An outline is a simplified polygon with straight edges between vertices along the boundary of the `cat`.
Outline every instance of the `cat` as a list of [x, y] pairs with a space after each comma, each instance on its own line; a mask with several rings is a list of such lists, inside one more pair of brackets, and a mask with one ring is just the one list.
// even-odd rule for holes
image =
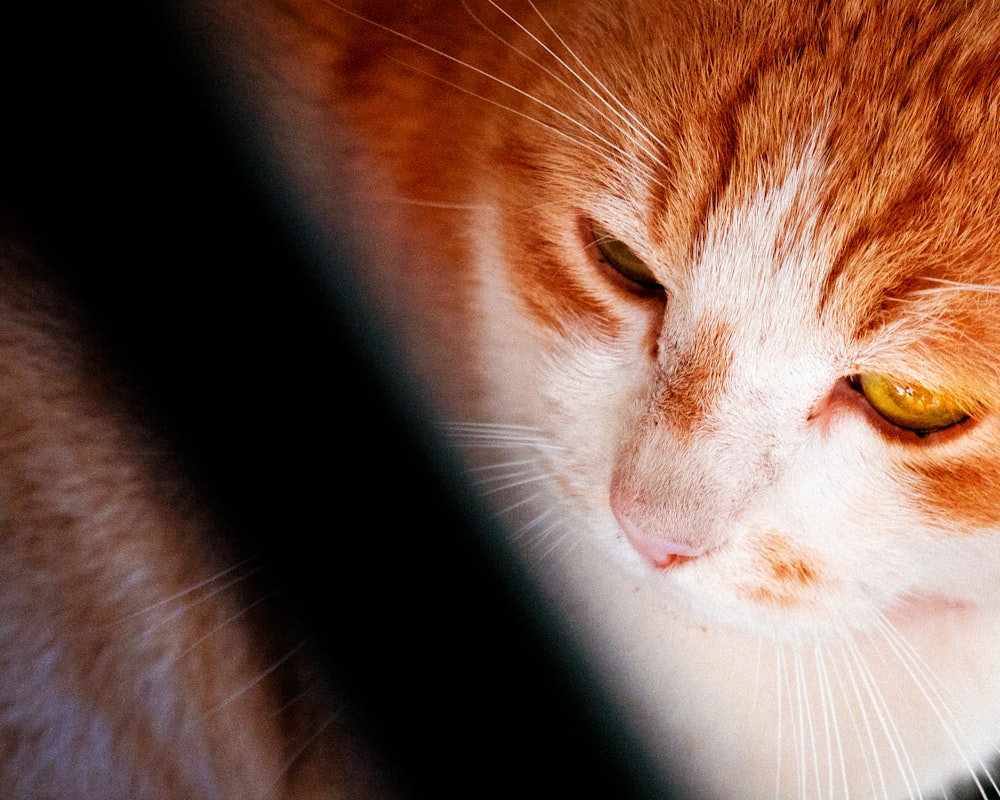
[[665, 781], [683, 797], [988, 797], [997, 795], [1000, 685], [997, 603], [998, 483], [995, 454], [1000, 320], [997, 147], [1000, 13], [987, 2], [818, 0], [814, 2], [486, 0], [482, 2], [192, 1], [187, 10], [292, 200], [320, 230], [347, 230], [370, 254], [352, 269], [368, 313], [388, 320], [406, 364], [508, 532], [515, 556], [593, 667]]
[[[295, 337], [316, 332], [282, 308], [295, 293], [277, 279], [266, 286], [268, 319], [294, 334], [255, 334], [264, 305], [255, 298], [255, 249], [273, 256], [265, 238], [239, 228], [250, 249], [235, 241], [221, 197], [247, 215], [236, 188], [209, 174], [218, 155], [195, 147], [184, 126], [194, 127], [172, 70], [143, 63], [142, 51], [169, 58], [170, 52], [134, 29], [135, 44], [118, 45], [126, 9], [111, 4], [79, 15], [66, 8], [54, 16], [18, 6], [0, 10], [0, 64], [6, 108], [0, 163], [0, 742], [0, 796], [9, 800], [390, 797], [386, 779], [366, 769], [368, 740], [352, 721], [358, 706], [333, 688], [328, 655], [310, 616], [293, 548], [311, 538], [309, 473], [328, 477], [312, 463], [299, 466], [272, 444], [269, 420], [289, 413], [279, 398], [305, 389], [294, 379], [310, 349]], [[263, 361], [288, 345], [263, 386], [257, 374]], [[282, 420], [281, 435], [294, 441], [305, 433], [295, 419]], [[329, 592], [319, 581], [338, 575], [330, 566], [315, 578], [314, 600]], [[308, 421], [310, 404], [306, 393], [294, 400], [295, 413]], [[45, 70], [24, 69], [38, 53], [47, 53]], [[244, 351], [226, 346], [227, 330], [237, 335]], [[332, 604], [314, 613], [336, 624]], [[325, 436], [315, 423], [307, 430], [317, 445]], [[254, 367], [250, 386], [239, 387], [248, 364]], [[250, 520], [236, 506], [252, 496]], [[286, 563], [273, 538], [288, 541]], [[114, 74], [101, 74], [114, 53]], [[119, 79], [131, 99], [120, 103]], [[149, 101], [133, 91], [139, 81]]]
[[[348, 211], [358, 236], [375, 242], [373, 264], [358, 272], [371, 304], [393, 323], [406, 356], [509, 530], [522, 559], [631, 717], [649, 753], [690, 792], [713, 797], [950, 797], [964, 781], [981, 797], [996, 793], [1000, 690], [997, 602], [998, 483], [995, 454], [1000, 320], [997, 145], [1000, 15], [989, 2], [561, 2], [557, 0], [391, 3], [278, 2], [278, 12], [236, 7], [218, 20], [237, 80], [247, 87], [282, 169], [320, 220]], [[331, 212], [331, 141], [345, 142], [348, 203]]]

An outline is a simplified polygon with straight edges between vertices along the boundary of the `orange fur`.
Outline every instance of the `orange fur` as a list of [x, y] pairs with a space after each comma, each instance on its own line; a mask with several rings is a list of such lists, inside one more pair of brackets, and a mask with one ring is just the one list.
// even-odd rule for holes
[[[978, 712], [1000, 699], [995, 568], [972, 569], [1000, 540], [1000, 225], [1000, 16], [992, 3], [966, 0], [594, 1], [191, 0], [225, 75], [233, 78], [270, 144], [273, 164], [312, 218], [374, 244], [354, 275], [442, 415], [530, 438], [541, 472], [509, 483], [547, 488], [509, 501], [507, 510], [548, 500], [518, 531], [535, 531], [553, 510], [572, 541], [565, 565], [542, 564], [537, 578], [656, 746], [669, 741], [697, 784], [723, 794], [720, 774], [747, 778], [742, 797], [825, 783], [819, 756], [808, 762], [805, 730], [766, 748], [732, 725], [749, 653], [771, 644], [779, 676], [786, 642], [797, 645], [795, 682], [813, 664], [824, 721], [866, 714], [857, 689], [835, 697], [826, 658], [846, 641], [845, 674], [861, 676], [884, 727], [904, 730], [842, 743], [843, 789], [859, 797], [872, 787], [854, 772], [912, 747], [917, 765], [877, 772], [887, 795], [931, 791], [978, 770], [1000, 739], [1000, 726]], [[101, 394], [64, 361], [65, 336], [42, 332], [15, 304], [2, 329], [0, 383], [13, 388], [0, 409], [0, 466], [25, 481], [4, 499], [20, 533], [12, 545], [18, 580], [60, 557], [32, 528], [38, 518], [60, 530], [85, 512], [59, 506], [77, 493], [76, 474], [128, 488], [125, 507], [151, 534], [140, 560], [157, 565], [150, 585], [98, 610], [59, 605], [46, 630], [73, 643], [53, 682], [84, 660], [98, 665], [81, 680], [148, 760], [160, 752], [159, 732], [108, 697], [110, 686], [144, 679], [125, 659], [102, 661], [102, 633], [222, 566], [200, 562], [195, 520], [176, 513], [142, 461], [108, 459], [107, 443], [131, 429], [95, 410]], [[262, 720], [275, 711], [276, 695], [262, 688], [225, 712], [245, 738], [232, 742], [177, 726], [175, 742], [208, 751], [234, 793], [273, 774], [291, 745]], [[861, 373], [885, 374], [953, 397], [970, 418], [943, 430], [908, 429], [885, 419], [857, 386]], [[209, 708], [262, 663], [247, 638], [235, 632], [175, 674], [194, 708]], [[68, 595], [81, 580], [116, 598], [130, 575], [111, 538], [81, 540], [74, 573], [45, 591]], [[629, 246], [659, 284], [638, 287], [595, 252], [594, 230]], [[232, 611], [224, 600], [192, 615], [187, 636], [199, 639]], [[938, 681], [956, 689], [963, 729], [955, 734], [933, 698]], [[949, 618], [887, 613], [923, 595], [939, 599]], [[173, 762], [158, 775], [160, 793], [187, 791], [197, 780]], [[952, 639], [975, 630], [983, 625], [971, 657], [948, 659]], [[759, 706], [779, 718], [787, 689], [780, 681]], [[105, 497], [84, 497], [88, 513], [127, 513]], [[716, 651], [731, 647], [737, 678], [720, 675]], [[61, 424], [41, 435], [33, 423], [40, 411]], [[925, 746], [906, 738], [933, 725], [938, 736]], [[303, 786], [332, 781], [321, 764]], [[166, 637], [155, 645], [176, 654], [185, 646]], [[28, 649], [30, 630], [13, 638]], [[39, 488], [62, 484], [58, 498]]]
[[656, 397], [656, 415], [663, 420], [672, 424], [681, 438], [686, 438], [707, 424], [711, 417], [713, 395], [725, 381], [728, 366], [733, 362], [729, 341], [731, 334], [723, 323], [704, 323], [696, 335], [696, 346], [694, 351], [679, 358]]
[[797, 606], [809, 595], [803, 589], [807, 590], [822, 581], [822, 570], [814, 557], [807, 556], [780, 532], [770, 532], [761, 536], [757, 546], [762, 574], [759, 583], [748, 589], [748, 596], [752, 601], [786, 608]]
[[[351, 202], [380, 209], [377, 230], [393, 254], [375, 260], [408, 303], [389, 312], [409, 361], [447, 418], [528, 425], [552, 451], [542, 459], [579, 539], [655, 568], [649, 595], [719, 621], [793, 640], [864, 627], [910, 594], [941, 591], [965, 557], [949, 550], [937, 573], [921, 564], [924, 549], [990, 542], [997, 520], [995, 405], [1000, 397], [1000, 270], [998, 131], [1000, 18], [990, 3], [921, 0], [780, 2], [501, 2], [392, 4], [285, 0], [321, 32], [333, 66], [307, 83], [312, 106], [336, 108], [359, 155], [348, 166], [359, 187]], [[276, 49], [264, 60], [278, 66], [260, 91], [271, 127], [283, 136], [278, 158], [319, 206], [326, 187], [320, 174], [297, 166], [321, 146], [321, 129], [297, 126], [287, 87], [303, 87], [302, 60]], [[853, 377], [870, 371], [945, 393], [970, 414], [968, 422], [928, 434], [892, 425], [863, 397]], [[586, 589], [618, 574], [574, 554], [574, 567], [539, 570], [571, 609], [592, 602], [608, 617], [603, 653], [642, 649], [612, 599], [590, 600]], [[631, 287], [594, 253], [593, 230], [628, 245], [664, 290]], [[654, 682], [652, 665], [611, 665]], [[230, 51], [236, 65], [248, 63], [245, 43]], [[634, 616], [652, 615], [653, 600]]]

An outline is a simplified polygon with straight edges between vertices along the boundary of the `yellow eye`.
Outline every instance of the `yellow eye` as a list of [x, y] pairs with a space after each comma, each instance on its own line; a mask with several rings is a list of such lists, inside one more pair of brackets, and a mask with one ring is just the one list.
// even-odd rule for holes
[[600, 255], [600, 259], [628, 281], [643, 289], [652, 290], [662, 290], [662, 286], [645, 263], [627, 244], [599, 229], [595, 229], [593, 235], [595, 244]]
[[915, 382], [898, 381], [883, 374], [865, 373], [857, 377], [858, 386], [869, 403], [881, 416], [894, 425], [921, 435], [948, 428], [965, 420], [968, 416], [956, 399], [946, 394], [935, 392]]

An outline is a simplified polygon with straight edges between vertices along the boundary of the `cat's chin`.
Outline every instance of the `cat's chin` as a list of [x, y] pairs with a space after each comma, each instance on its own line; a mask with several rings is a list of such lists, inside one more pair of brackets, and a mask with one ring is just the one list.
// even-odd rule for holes
[[941, 595], [913, 595], [882, 608], [871, 606], [833, 611], [814, 607], [791, 609], [775, 609], [749, 605], [737, 601], [721, 601], [710, 596], [710, 591], [693, 591], [655, 574], [645, 576], [643, 592], [655, 603], [684, 625], [702, 629], [724, 629], [736, 632], [743, 636], [775, 642], [830, 641], [867, 635], [873, 631], [890, 627], [907, 636], [924, 629], [933, 631], [950, 622], [974, 618], [978, 610], [973, 604]]

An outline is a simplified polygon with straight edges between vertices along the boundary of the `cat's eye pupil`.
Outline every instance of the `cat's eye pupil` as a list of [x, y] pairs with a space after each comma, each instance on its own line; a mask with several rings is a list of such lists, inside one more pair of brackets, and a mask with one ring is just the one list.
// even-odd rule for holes
[[631, 283], [644, 290], [662, 290], [662, 286], [643, 259], [637, 255], [631, 247], [621, 240], [598, 228], [594, 228], [593, 241], [602, 262], [610, 267], [622, 277]]

